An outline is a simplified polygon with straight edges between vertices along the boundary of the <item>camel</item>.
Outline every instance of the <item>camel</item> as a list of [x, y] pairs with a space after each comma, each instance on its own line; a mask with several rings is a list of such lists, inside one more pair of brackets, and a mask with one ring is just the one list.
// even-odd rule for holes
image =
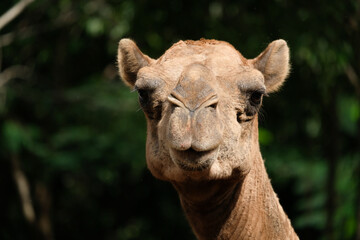
[[119, 75], [125, 83], [138, 92], [139, 102], [146, 118], [147, 126], [146, 161], [148, 168], [154, 177], [170, 182], [178, 193], [182, 207], [196, 237], [201, 240], [220, 239], [224, 240], [253, 239], [298, 239], [289, 219], [281, 206], [268, 177], [260, 150], [258, 139], [258, 114], [264, 96], [276, 91], [282, 86], [289, 72], [289, 48], [284, 40], [273, 41], [259, 56], [253, 59], [247, 59], [230, 44], [223, 41], [201, 39], [197, 41], [190, 40], [177, 42], [159, 58], [155, 60], [141, 52], [133, 40], [123, 39], [119, 41], [118, 54]]

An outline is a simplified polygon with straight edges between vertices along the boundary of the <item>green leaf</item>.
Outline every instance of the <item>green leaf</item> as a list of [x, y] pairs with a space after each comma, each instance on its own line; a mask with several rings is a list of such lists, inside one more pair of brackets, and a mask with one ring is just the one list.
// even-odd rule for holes
[[259, 131], [259, 140], [260, 144], [265, 145], [270, 145], [273, 140], [273, 134], [268, 130], [264, 128], [261, 128], [260, 126]]
[[93, 36], [99, 36], [103, 34], [105, 30], [105, 26], [103, 20], [99, 18], [90, 18], [86, 23], [86, 29], [89, 34]]
[[3, 128], [3, 137], [9, 151], [13, 153], [17, 153], [20, 151], [22, 143], [23, 143], [24, 133], [22, 127], [17, 123], [13, 121], [8, 121], [4, 123]]
[[339, 120], [341, 128], [342, 129], [349, 134], [355, 136], [357, 132], [357, 123], [360, 118], [360, 106], [359, 102], [355, 97], [345, 96], [341, 96], [338, 101], [337, 104], [337, 109], [339, 113]]

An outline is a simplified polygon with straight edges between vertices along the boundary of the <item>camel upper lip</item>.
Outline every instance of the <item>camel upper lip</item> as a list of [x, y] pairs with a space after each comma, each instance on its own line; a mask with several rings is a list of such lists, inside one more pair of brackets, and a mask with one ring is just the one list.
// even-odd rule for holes
[[199, 171], [204, 170], [210, 167], [215, 160], [216, 156], [217, 148], [206, 151], [197, 151], [191, 148], [184, 151], [180, 151], [175, 149], [171, 149], [170, 153], [171, 157], [176, 164], [181, 168], [184, 170], [191, 171]]

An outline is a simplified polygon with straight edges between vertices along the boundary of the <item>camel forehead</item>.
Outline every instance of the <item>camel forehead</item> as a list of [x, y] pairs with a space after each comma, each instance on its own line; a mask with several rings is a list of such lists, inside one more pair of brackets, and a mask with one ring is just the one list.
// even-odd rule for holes
[[160, 75], [165, 75], [174, 80], [179, 78], [181, 74], [187, 66], [194, 63], [198, 63], [202, 64], [212, 71], [215, 76], [225, 77], [239, 71], [244, 68], [249, 68], [247, 65], [247, 61], [233, 46], [228, 43], [214, 40], [201, 40], [197, 41], [180, 41], [167, 50], [160, 58], [147, 69], [142, 70], [141, 73], [148, 72]]
[[172, 59], [181, 58], [187, 58], [191, 59], [193, 57], [198, 55], [210, 59], [222, 58], [225, 60], [230, 60], [234, 58], [240, 61], [241, 64], [245, 64], [244, 63], [241, 58], [241, 54], [231, 45], [229, 43], [215, 40], [205, 40], [204, 39], [197, 41], [190, 41], [192, 40], [184, 41], [180, 41], [167, 50], [164, 54], [159, 60], [158, 63], [162, 63]]

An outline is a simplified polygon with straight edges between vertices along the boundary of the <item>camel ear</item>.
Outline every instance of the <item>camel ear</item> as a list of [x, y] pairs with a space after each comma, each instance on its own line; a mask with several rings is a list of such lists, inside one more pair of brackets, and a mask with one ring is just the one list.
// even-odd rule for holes
[[124, 83], [132, 87], [134, 86], [137, 76], [138, 71], [142, 68], [148, 65], [154, 60], [142, 53], [135, 43], [129, 39], [121, 39], [119, 43], [117, 61], [118, 61], [119, 73]]
[[262, 72], [264, 76], [265, 80], [266, 92], [269, 93], [277, 91], [281, 87], [285, 80], [289, 72], [290, 67], [289, 58], [289, 49], [286, 42], [281, 39], [280, 40], [276, 40], [270, 43], [266, 49], [257, 57], [251, 60], [255, 68]]

